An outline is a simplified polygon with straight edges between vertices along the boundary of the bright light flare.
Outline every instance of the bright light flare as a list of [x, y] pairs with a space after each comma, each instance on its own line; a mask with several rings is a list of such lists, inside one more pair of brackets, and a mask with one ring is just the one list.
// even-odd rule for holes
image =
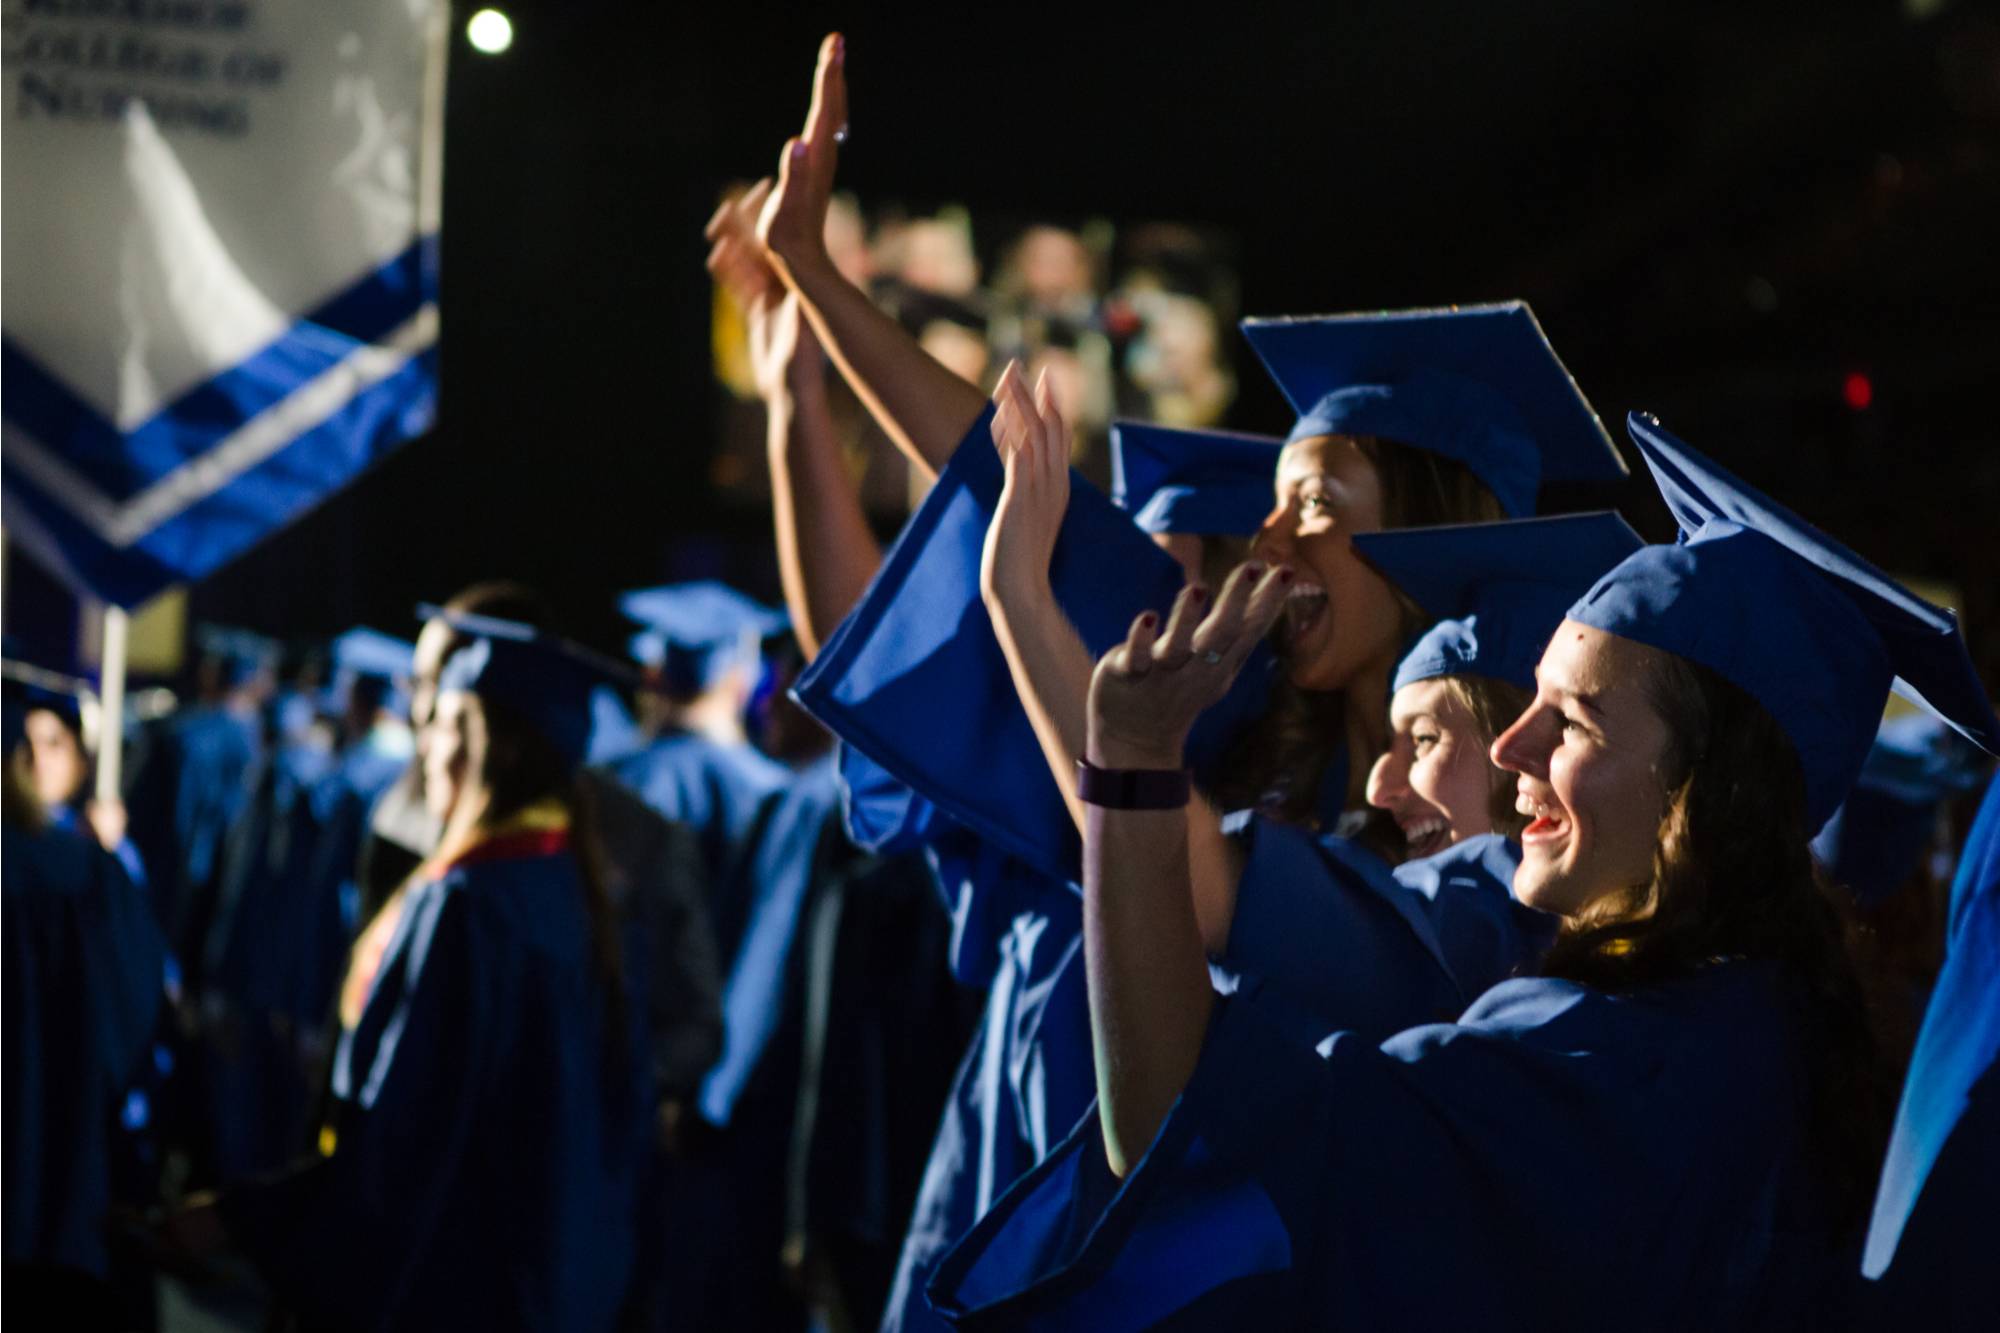
[[466, 31], [468, 41], [479, 52], [489, 55], [499, 55], [511, 47], [514, 35], [513, 24], [506, 14], [496, 9], [487, 8], [475, 12], [468, 21]]

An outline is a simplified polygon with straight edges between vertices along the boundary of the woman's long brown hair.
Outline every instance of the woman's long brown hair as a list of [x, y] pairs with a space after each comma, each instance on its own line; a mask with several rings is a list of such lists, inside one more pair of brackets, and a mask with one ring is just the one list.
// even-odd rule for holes
[[[1302, 690], [1281, 678], [1264, 713], [1231, 749], [1215, 796], [1224, 809], [1257, 808], [1278, 819], [1310, 826], [1316, 822], [1321, 786], [1333, 757], [1346, 745], [1346, 693]], [[1383, 529], [1492, 521], [1506, 517], [1495, 496], [1465, 465], [1427, 450], [1371, 437], [1357, 437], [1356, 443], [1377, 469], [1383, 501]], [[1374, 811], [1360, 838], [1392, 858], [1401, 856], [1401, 839], [1391, 819]], [[1414, 603], [1399, 594], [1401, 643], [1416, 637], [1428, 620]], [[1368, 764], [1375, 756], [1349, 756], [1350, 769]], [[1377, 705], [1386, 714], [1386, 698]]]
[[1540, 971], [1612, 992], [1683, 978], [1725, 959], [1760, 959], [1778, 962], [1791, 983], [1793, 1031], [1799, 1036], [1807, 1081], [1809, 1152], [1839, 1218], [1857, 1223], [1868, 1203], [1891, 1115], [1890, 1076], [1854, 957], [1856, 941], [1845, 906], [1819, 873], [1809, 851], [1803, 774], [1793, 745], [1762, 705], [1718, 674], [1670, 653], [1650, 653], [1646, 687], [1672, 738], [1661, 768], [1668, 791], [1649, 883], [1570, 920]]

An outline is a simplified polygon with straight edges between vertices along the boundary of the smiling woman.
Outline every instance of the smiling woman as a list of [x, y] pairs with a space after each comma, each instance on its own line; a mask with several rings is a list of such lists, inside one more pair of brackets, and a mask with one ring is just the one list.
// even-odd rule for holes
[[[2000, 729], [1951, 619], [1637, 417], [1630, 428], [1684, 530], [1683, 543], [1634, 550], [1573, 602], [1539, 661], [1535, 702], [1492, 748], [1531, 814], [1516, 894], [1564, 919], [1563, 937], [1535, 971], [1493, 984], [1452, 1022], [1413, 1027], [1377, 1044], [1351, 1029], [1306, 1046], [1292, 1010], [1261, 984], [1218, 999], [1203, 954], [1172, 811], [1093, 807], [1087, 838], [1084, 925], [1100, 1112], [998, 1206], [941, 1269], [937, 1294], [969, 1327], [1508, 1326], [1597, 1329], [1612, 1308], [1622, 1328], [1823, 1327], [1845, 1293], [1827, 1280], [1852, 1250], [1885, 1120], [1884, 1075], [1831, 900], [1821, 892], [1805, 840], [1858, 775], [1893, 677], [1901, 676], [1970, 739], [2000, 750]], [[1271, 578], [1247, 592], [1238, 579], [1193, 630], [1185, 599], [1159, 637], [1145, 618], [1097, 667], [1090, 698], [1090, 763], [1101, 768], [1154, 767], [1220, 687], [1196, 665], [1206, 653], [1233, 663], [1279, 614]], [[1191, 1263], [1189, 1235], [1232, 1238]]]
[[1409, 857], [1424, 858], [1464, 839], [1495, 831], [1517, 838], [1528, 820], [1516, 810], [1513, 779], [1489, 762], [1488, 751], [1496, 735], [1522, 713], [1529, 700], [1525, 691], [1504, 681], [1477, 676], [1435, 678], [1406, 685], [1391, 699], [1389, 743], [1370, 771], [1367, 798], [1371, 805], [1387, 811], [1401, 829]]
[[1659, 823], [1665, 808], [1674, 738], [1644, 682], [1660, 670], [1659, 653], [1593, 628], [1564, 622], [1538, 668], [1539, 689], [1533, 704], [1493, 744], [1493, 763], [1519, 775], [1517, 810], [1531, 820], [1522, 833], [1523, 861], [1515, 880], [1516, 896], [1536, 907], [1568, 918], [1637, 889], [1650, 875]]

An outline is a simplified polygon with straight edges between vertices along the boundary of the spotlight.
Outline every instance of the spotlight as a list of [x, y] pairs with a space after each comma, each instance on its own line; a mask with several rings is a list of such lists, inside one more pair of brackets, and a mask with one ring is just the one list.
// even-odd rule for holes
[[479, 52], [489, 55], [499, 55], [511, 47], [513, 39], [513, 25], [507, 15], [496, 9], [486, 8], [475, 12], [468, 21], [466, 31], [468, 41]]

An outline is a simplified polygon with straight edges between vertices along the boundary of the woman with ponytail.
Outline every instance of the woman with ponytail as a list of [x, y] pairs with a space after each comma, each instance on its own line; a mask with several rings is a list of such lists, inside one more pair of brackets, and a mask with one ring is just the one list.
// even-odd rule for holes
[[636, 1261], [639, 1197], [653, 1140], [651, 1075], [644, 1042], [643, 960], [630, 950], [608, 891], [593, 797], [577, 778], [589, 731], [589, 692], [600, 671], [584, 651], [520, 623], [443, 611], [457, 637], [440, 673], [432, 717], [420, 740], [426, 804], [445, 829], [438, 847], [381, 905], [357, 938], [339, 998], [339, 1033], [316, 1159], [276, 1180], [237, 1189], [170, 1222], [168, 1236], [201, 1250], [224, 1238], [250, 1256], [304, 1329], [611, 1329], [620, 1317]]

